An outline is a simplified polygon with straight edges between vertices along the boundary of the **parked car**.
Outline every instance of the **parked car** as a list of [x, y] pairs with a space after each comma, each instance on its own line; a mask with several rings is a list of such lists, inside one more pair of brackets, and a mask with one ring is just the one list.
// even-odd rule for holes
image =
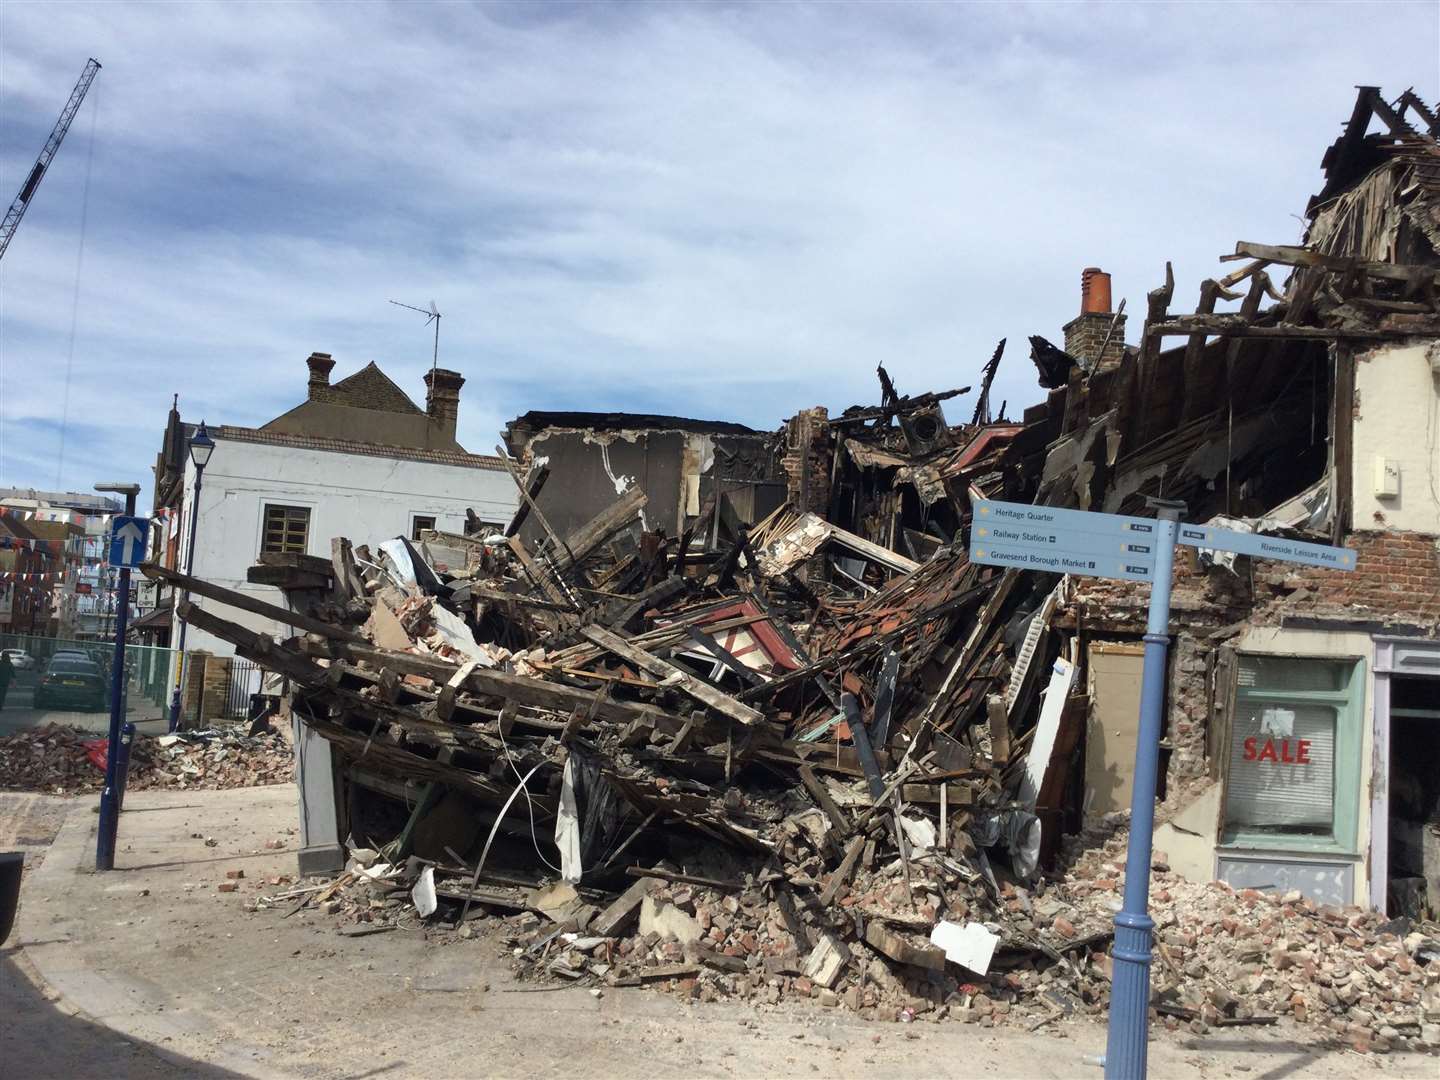
[[54, 708], [65, 707], [98, 711], [106, 707], [105, 679], [99, 666], [87, 658], [57, 653], [48, 663], [34, 693], [34, 707], [39, 708]]
[[17, 648], [7, 648], [0, 651], [8, 658], [13, 668], [17, 671], [24, 671], [33, 669], [36, 663], [34, 658], [28, 654], [25, 650]]

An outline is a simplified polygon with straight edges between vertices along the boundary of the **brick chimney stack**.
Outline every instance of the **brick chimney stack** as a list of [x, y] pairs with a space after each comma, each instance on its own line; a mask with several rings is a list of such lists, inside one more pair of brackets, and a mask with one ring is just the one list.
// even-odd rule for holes
[[[1095, 267], [1083, 269], [1081, 280], [1081, 314], [1064, 326], [1065, 351], [1076, 358], [1089, 371], [1118, 364], [1124, 353], [1125, 346], [1124, 337], [1125, 317], [1122, 313], [1117, 318], [1112, 311], [1110, 275]], [[1115, 326], [1107, 345], [1104, 341], [1113, 321]], [[1104, 356], [1100, 355], [1103, 344]]]
[[460, 373], [450, 370], [437, 368], [425, 373], [424, 380], [427, 386], [426, 405], [427, 413], [449, 439], [454, 440], [458, 417], [460, 390], [466, 380]]
[[329, 378], [335, 362], [329, 353], [312, 352], [306, 361], [309, 370], [308, 387], [308, 400], [323, 400], [326, 396], [325, 392], [329, 387]]

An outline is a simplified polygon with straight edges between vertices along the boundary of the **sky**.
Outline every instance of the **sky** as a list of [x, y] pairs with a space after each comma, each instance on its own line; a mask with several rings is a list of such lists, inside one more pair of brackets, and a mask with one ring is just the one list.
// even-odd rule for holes
[[[1109, 270], [1136, 342], [1148, 292], [1174, 262], [1177, 310], [1188, 310], [1235, 241], [1297, 243], [1307, 198], [1321, 187], [1320, 157], [1352, 110], [1357, 83], [1434, 99], [1440, 91], [1440, 3], [591, 4], [39, 4], [8, 0], [0, 8], [0, 197], [14, 197], [89, 55], [104, 66], [0, 265], [0, 485], [87, 490], [98, 480], [149, 481], [173, 394], [186, 420], [259, 426], [304, 399], [309, 352], [331, 352], [337, 380], [374, 360], [422, 407], [433, 338], [422, 317], [387, 300], [441, 310], [440, 364], [464, 373], [458, 439], [471, 452], [492, 452], [506, 421], [529, 409], [629, 410], [732, 420], [771, 430], [801, 408], [876, 403], [881, 361], [904, 394], [975, 384], [999, 338], [1009, 339], [993, 396], [1015, 416], [1041, 398], [1027, 336], [1063, 341], [1061, 326], [1078, 313], [1081, 269]], [[946, 404], [951, 422], [970, 419], [973, 393]]]

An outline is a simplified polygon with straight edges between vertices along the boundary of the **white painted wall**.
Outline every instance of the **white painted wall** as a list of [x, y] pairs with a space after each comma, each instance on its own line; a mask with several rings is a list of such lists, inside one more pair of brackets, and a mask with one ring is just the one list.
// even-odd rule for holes
[[[329, 560], [332, 537], [346, 536], [356, 545], [375, 545], [398, 535], [410, 536], [413, 515], [435, 516], [437, 529], [463, 533], [466, 507], [473, 508], [484, 521], [505, 522], [514, 514], [518, 497], [514, 484], [505, 471], [291, 447], [216, 438], [217, 445], [203, 476], [193, 572], [196, 576], [283, 606], [284, 596], [277, 588], [248, 584], [245, 573], [260, 554], [264, 509], [267, 502], [311, 508], [306, 553]], [[261, 632], [290, 636], [294, 631], [263, 618], [194, 597], [200, 607]], [[192, 627], [187, 636], [187, 649], [202, 649], [226, 656], [234, 651], [228, 644]], [[194, 466], [186, 462], [184, 534], [179, 556], [183, 567], [189, 525], [197, 520], [188, 504], [194, 493]], [[178, 640], [178, 621], [171, 642]]]
[[[1353, 460], [1353, 525], [1356, 530], [1402, 530], [1440, 535], [1440, 376], [1432, 371], [1431, 356], [1440, 364], [1440, 341], [1423, 344], [1385, 346], [1357, 355]], [[1392, 462], [1399, 470], [1399, 495], [1389, 498], [1376, 496], [1376, 462], [1382, 460]]]

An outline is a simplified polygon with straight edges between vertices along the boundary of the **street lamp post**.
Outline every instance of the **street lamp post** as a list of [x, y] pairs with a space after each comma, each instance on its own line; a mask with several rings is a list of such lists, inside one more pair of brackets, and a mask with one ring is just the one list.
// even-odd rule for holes
[[[203, 472], [215, 447], [215, 442], [209, 435], [203, 420], [188, 444], [190, 457], [196, 472], [195, 489], [192, 497], [185, 571], [187, 575], [192, 574]], [[178, 729], [184, 664], [186, 633], [189, 624], [181, 618], [176, 660], [176, 678], [172, 693], [168, 723], [168, 731], [172, 733]], [[182, 604], [189, 600], [189, 589], [183, 592]]]

